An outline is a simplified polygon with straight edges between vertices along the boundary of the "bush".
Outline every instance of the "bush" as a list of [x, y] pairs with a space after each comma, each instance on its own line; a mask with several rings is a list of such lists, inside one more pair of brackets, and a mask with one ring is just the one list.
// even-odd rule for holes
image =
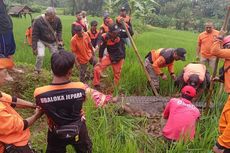
[[166, 28], [172, 26], [172, 19], [170, 17], [161, 15], [155, 15], [154, 13], [154, 15], [147, 17], [146, 22], [147, 24], [154, 25], [154, 26]]

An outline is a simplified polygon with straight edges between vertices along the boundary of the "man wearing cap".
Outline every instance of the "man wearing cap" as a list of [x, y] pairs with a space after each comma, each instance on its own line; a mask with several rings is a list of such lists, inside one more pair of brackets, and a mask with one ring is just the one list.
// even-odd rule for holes
[[121, 71], [123, 63], [124, 63], [125, 55], [125, 44], [123, 39], [122, 38], [124, 37], [120, 31], [120, 30], [117, 24], [111, 24], [113, 25], [109, 26], [109, 32], [107, 33], [101, 34], [103, 35], [99, 38], [98, 45], [102, 50], [106, 48], [107, 48], [108, 54], [103, 57], [101, 56], [98, 57], [103, 59], [101, 61], [101, 62], [94, 67], [94, 77], [93, 84], [95, 87], [95, 88], [100, 90], [100, 76], [101, 72], [105, 70], [107, 67], [111, 65], [113, 69], [114, 77], [114, 81], [115, 85], [118, 85], [120, 78]]
[[96, 65], [97, 61], [96, 57], [94, 55], [94, 49], [91, 43], [91, 40], [88, 34], [87, 33], [82, 31], [82, 27], [79, 25], [78, 25], [74, 27], [75, 29], [76, 34], [72, 37], [71, 42], [71, 49], [74, 54], [75, 54], [76, 64], [77, 67], [80, 67], [80, 81], [86, 83], [88, 77], [88, 80], [90, 76], [87, 76], [86, 75], [87, 68], [89, 63], [94, 66]]
[[75, 35], [77, 31], [74, 31], [77, 29], [74, 27], [79, 26], [81, 26], [84, 32], [87, 32], [87, 26], [84, 22], [82, 18], [82, 11], [78, 11], [75, 13], [77, 20], [72, 23], [72, 31], [71, 29], [72, 33], [72, 37], [73, 36]]
[[208, 89], [210, 84], [210, 75], [204, 64], [196, 63], [188, 63], [190, 64], [186, 65], [181, 73], [177, 78], [175, 82], [175, 85], [179, 87], [184, 87], [185, 85], [189, 85], [194, 87], [196, 90], [201, 89]]
[[[0, 98], [0, 120], [1, 124], [0, 129], [0, 153], [9, 153], [13, 152], [28, 153], [33, 153], [28, 144], [28, 143], [30, 136], [30, 131], [28, 127], [32, 125], [42, 114], [42, 112], [37, 108], [34, 115], [26, 119], [23, 119], [14, 109], [15, 107], [20, 108], [36, 108], [36, 106], [35, 105], [31, 103], [15, 97], [13, 97], [9, 95], [2, 92], [1, 91]], [[0, 85], [2, 86], [6, 81], [11, 80], [11, 78], [8, 73], [6, 69], [10, 69], [14, 66], [13, 61], [7, 58], [0, 58]]]
[[48, 47], [51, 53], [57, 52], [58, 50], [58, 46], [62, 46], [63, 45], [62, 36], [62, 26], [60, 18], [56, 16], [56, 12], [55, 8], [51, 7], [49, 7], [46, 9], [46, 13], [36, 18], [34, 21], [32, 29], [33, 29], [32, 36], [32, 48], [34, 53], [37, 57], [36, 56], [35, 72], [39, 74], [41, 72], [42, 64], [43, 66], [43, 61], [45, 54], [45, 47]]
[[184, 48], [161, 48], [157, 50], [154, 50], [154, 49], [145, 56], [145, 66], [156, 88], [159, 89], [159, 75], [163, 80], [167, 80], [167, 75], [162, 72], [161, 69], [161, 68], [168, 67], [168, 70], [173, 80], [177, 79], [176, 78], [176, 76], [174, 72], [174, 61], [176, 61], [180, 60], [185, 61], [185, 57], [186, 51]]
[[205, 31], [200, 34], [198, 38], [197, 53], [197, 59], [200, 59], [200, 62], [203, 64], [208, 64], [211, 68], [213, 72], [215, 65], [216, 57], [211, 54], [211, 48], [210, 48], [214, 41], [215, 37], [217, 37], [219, 33], [219, 31], [215, 30], [212, 22], [209, 21], [205, 23]]
[[[229, 94], [230, 92], [230, 80], [229, 82], [230, 74], [230, 68], [229, 70], [230, 64], [230, 35], [225, 37], [226, 38], [223, 37], [225, 32], [221, 31], [220, 30], [220, 34], [211, 47], [211, 51], [212, 55], [216, 56], [216, 57], [224, 59], [224, 80], [225, 92]], [[213, 147], [213, 151], [216, 153], [225, 153], [230, 152], [230, 107], [230, 96], [228, 96], [228, 99], [222, 111], [221, 118], [220, 116], [219, 123], [219, 132], [220, 134], [218, 138], [215, 146]]]
[[[133, 30], [131, 22], [131, 18], [127, 15], [127, 11], [125, 7], [122, 7], [120, 10], [120, 15], [116, 18], [116, 22], [119, 27], [123, 33], [124, 32], [126, 34], [125, 28], [123, 27], [122, 22], [123, 20], [125, 24], [131, 35], [132, 37], [133, 33]], [[127, 35], [125, 39], [125, 40], [128, 45], [130, 46], [130, 41]]]
[[174, 141], [183, 140], [185, 141], [194, 139], [196, 122], [198, 119], [200, 115], [199, 109], [194, 106], [191, 101], [196, 95], [196, 89], [191, 86], [186, 86], [182, 89], [181, 94], [181, 98], [172, 98], [167, 104], [164, 110], [163, 114], [163, 118], [167, 120], [166, 124], [163, 129], [162, 132], [165, 139], [171, 142]]
[[91, 42], [94, 48], [96, 48], [99, 35], [99, 31], [97, 29], [98, 22], [94, 20], [89, 24], [91, 25], [91, 29], [89, 30], [87, 31], [89, 32], [87, 32], [91, 40]]

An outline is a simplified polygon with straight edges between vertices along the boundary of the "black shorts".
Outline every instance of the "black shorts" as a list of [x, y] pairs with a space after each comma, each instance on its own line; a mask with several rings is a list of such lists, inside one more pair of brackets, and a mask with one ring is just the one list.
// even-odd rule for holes
[[49, 130], [48, 133], [48, 143], [46, 153], [66, 153], [66, 146], [68, 145], [72, 145], [77, 153], [92, 153], [92, 142], [90, 138], [89, 137], [87, 129], [85, 122], [83, 122], [79, 132], [79, 140], [77, 141], [74, 139], [61, 139], [57, 137], [57, 135]]
[[0, 57], [8, 57], [14, 54], [16, 49], [16, 48], [13, 32], [11, 30], [5, 33], [1, 34], [0, 35]]

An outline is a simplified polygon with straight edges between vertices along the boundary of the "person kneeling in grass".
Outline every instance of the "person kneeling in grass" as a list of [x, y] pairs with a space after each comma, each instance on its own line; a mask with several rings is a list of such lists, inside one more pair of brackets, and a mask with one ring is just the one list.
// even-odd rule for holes
[[[32, 125], [42, 114], [42, 113], [39, 108], [36, 109], [35, 114], [30, 117], [26, 119], [24, 119], [15, 111], [14, 107], [21, 108], [37, 108], [34, 104], [15, 97], [13, 97], [9, 95], [2, 92], [0, 92], [0, 124], [1, 122], [0, 129], [0, 153], [34, 153], [31, 149], [28, 144], [30, 137], [30, 131], [28, 127]], [[14, 65], [11, 59], [7, 58], [0, 58], [0, 83], [1, 87], [6, 81], [12, 80], [6, 69], [12, 69]]]
[[97, 107], [101, 107], [105, 106], [112, 97], [103, 94], [97, 91], [90, 88], [86, 85], [81, 82], [71, 82], [70, 79], [72, 75], [72, 71], [75, 61], [74, 55], [70, 52], [64, 51], [59, 51], [61, 52], [54, 53], [51, 58], [51, 67], [53, 74], [53, 79], [51, 84], [46, 86], [40, 87], [35, 89], [34, 96], [36, 100], [37, 105], [40, 106], [48, 118], [48, 123], [49, 127], [48, 134], [48, 141], [46, 153], [66, 153], [66, 145], [72, 145], [76, 152], [83, 153], [92, 153], [92, 143], [87, 130], [85, 119], [82, 108], [84, 103], [86, 100], [87, 93], [91, 95]]
[[172, 141], [184, 140], [185, 141], [194, 139], [196, 122], [199, 118], [200, 114], [199, 110], [193, 105], [191, 101], [196, 95], [196, 89], [191, 86], [185, 86], [182, 90], [181, 92], [182, 94], [181, 98], [172, 98], [167, 104], [163, 113], [164, 120], [165, 119], [167, 119], [166, 125], [164, 127], [162, 132], [164, 137], [171, 142]]

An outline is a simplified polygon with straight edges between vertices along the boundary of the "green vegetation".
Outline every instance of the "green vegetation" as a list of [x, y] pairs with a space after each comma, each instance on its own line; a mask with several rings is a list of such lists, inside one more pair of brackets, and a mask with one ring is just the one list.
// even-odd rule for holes
[[[86, 112], [87, 124], [89, 132], [93, 142], [93, 152], [96, 153], [177, 153], [198, 153], [211, 152], [211, 149], [214, 144], [218, 134], [217, 130], [220, 113], [221, 108], [227, 97], [222, 94], [220, 98], [215, 94], [213, 98], [216, 108], [211, 111], [208, 115], [202, 115], [198, 124], [195, 140], [193, 142], [181, 143], [167, 147], [161, 138], [155, 138], [146, 134], [147, 120], [146, 118], [136, 118], [119, 113], [119, 105], [110, 105], [103, 109], [95, 109], [90, 99], [86, 102], [84, 107]], [[33, 92], [36, 87], [48, 84], [51, 79], [50, 72], [50, 53], [47, 51], [46, 57], [44, 63], [44, 71], [42, 76], [38, 77], [33, 74], [33, 65], [35, 61], [35, 56], [33, 56], [31, 48], [23, 43], [25, 30], [30, 24], [29, 19], [13, 19], [14, 23], [14, 31], [17, 47], [17, 52], [14, 57], [16, 62], [24, 65], [26, 65], [26, 74], [18, 78], [18, 83], [11, 86], [12, 87], [17, 87], [18, 90], [1, 90], [11, 93], [16, 93], [23, 98], [33, 101]], [[186, 62], [177, 62], [175, 68], [177, 75], [181, 71], [184, 65], [189, 62], [195, 60], [195, 53], [197, 34], [189, 32], [180, 31], [150, 27], [150, 28], [143, 30], [141, 34], [135, 36], [136, 44], [143, 58], [152, 48], [157, 49], [161, 47], [182, 47], [186, 48], [188, 53]], [[133, 48], [127, 48], [127, 55], [123, 69], [121, 80], [121, 85], [118, 90], [119, 94], [134, 95], [151, 95], [152, 93], [147, 89], [146, 84], [147, 81], [143, 72], [132, 49]], [[37, 150], [45, 149], [46, 145], [46, 136], [47, 126], [44, 117], [31, 128], [32, 134], [31, 140], [33, 147]], [[65, 44], [65, 48], [69, 50], [70, 34], [70, 24], [74, 21], [74, 17], [66, 16], [61, 16], [63, 27], [63, 36]], [[169, 81], [161, 82], [161, 94], [164, 95], [176, 92], [175, 91], [169, 77]], [[108, 86], [112, 85], [112, 74], [110, 77], [105, 80]], [[73, 80], [78, 80], [77, 73], [74, 73]], [[25, 116], [32, 112], [23, 111], [22, 114]], [[69, 147], [67, 152], [73, 152], [71, 147]], [[135, 26], [136, 29], [141, 27], [139, 26]]]

